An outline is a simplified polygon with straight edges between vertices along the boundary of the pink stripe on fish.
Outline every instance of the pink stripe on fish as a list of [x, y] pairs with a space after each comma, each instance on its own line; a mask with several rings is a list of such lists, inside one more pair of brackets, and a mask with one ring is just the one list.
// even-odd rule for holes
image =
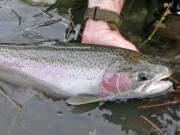
[[104, 95], [108, 95], [115, 92], [123, 93], [127, 90], [128, 86], [132, 83], [132, 81], [129, 77], [127, 73], [116, 73], [114, 74], [110, 74], [103, 79], [102, 84], [102, 94]]

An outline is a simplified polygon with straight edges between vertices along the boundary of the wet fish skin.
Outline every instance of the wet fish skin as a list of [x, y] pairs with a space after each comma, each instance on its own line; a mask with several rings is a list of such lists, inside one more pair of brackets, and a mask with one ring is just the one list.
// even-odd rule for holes
[[[124, 72], [132, 68], [135, 71], [140, 71], [146, 68], [153, 70], [155, 70], [154, 67], [150, 67], [145, 63], [140, 62], [144, 61], [156, 66], [159, 62], [149, 57], [137, 52], [125, 49], [119, 48], [108, 47], [88, 45], [85, 46], [81, 44], [69, 43], [60, 43], [55, 45], [43, 44], [17, 45], [0, 44], [0, 80], [19, 86], [30, 87], [41, 92], [45, 92], [50, 95], [57, 97], [63, 97], [72, 96], [80, 94], [84, 94], [101, 95], [101, 86], [102, 80], [104, 76], [107, 71], [114, 63], [118, 63], [118, 70], [116, 66], [115, 70], [122, 71]], [[169, 75], [165, 69], [163, 76]], [[157, 72], [163, 71], [160, 67]]]

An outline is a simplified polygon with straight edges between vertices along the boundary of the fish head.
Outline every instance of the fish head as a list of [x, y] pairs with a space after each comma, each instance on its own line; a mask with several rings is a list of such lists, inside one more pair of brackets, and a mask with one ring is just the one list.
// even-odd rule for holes
[[168, 90], [172, 87], [172, 82], [163, 80], [164, 79], [168, 77], [172, 74], [171, 69], [167, 66], [154, 60], [149, 61], [149, 57], [148, 59], [142, 58], [144, 59], [139, 59], [135, 61], [131, 62], [123, 62], [119, 60], [117, 60], [109, 66], [104, 75], [101, 87], [103, 92], [102, 93], [106, 95], [111, 95], [112, 93], [116, 93], [121, 96], [128, 97], [126, 98], [146, 97], [155, 95], [160, 94]]

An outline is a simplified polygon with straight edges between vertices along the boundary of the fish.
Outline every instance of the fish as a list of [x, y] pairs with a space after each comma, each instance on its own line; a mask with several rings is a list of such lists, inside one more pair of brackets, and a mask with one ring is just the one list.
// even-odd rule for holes
[[149, 56], [143, 54], [139, 52], [117, 47], [92, 45], [85, 45], [78, 43], [58, 43], [52, 44], [48, 43], [13, 44], [0, 44], [0, 80], [19, 87], [29, 87], [39, 92], [44, 93], [52, 97], [65, 99], [67, 104], [74, 105], [79, 105], [97, 102], [136, 98], [143, 98], [158, 95], [167, 92], [173, 86], [172, 82], [164, 79], [172, 75], [171, 69], [167, 66]]

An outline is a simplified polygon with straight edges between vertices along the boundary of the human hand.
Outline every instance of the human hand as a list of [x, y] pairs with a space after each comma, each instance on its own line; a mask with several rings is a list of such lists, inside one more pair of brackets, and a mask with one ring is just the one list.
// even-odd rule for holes
[[[108, 24], [109, 23], [100, 20], [96, 21], [89, 19], [86, 23], [82, 38], [82, 43], [85, 44], [91, 44], [113, 46], [124, 48], [132, 50], [138, 51], [136, 47], [132, 43], [128, 41], [122, 36], [118, 30], [112, 30]], [[105, 9], [113, 11], [117, 13], [118, 14], [120, 14], [124, 1], [125, 0], [89, 0], [88, 5], [89, 9], [90, 8], [97, 6], [101, 8], [101, 9]]]

